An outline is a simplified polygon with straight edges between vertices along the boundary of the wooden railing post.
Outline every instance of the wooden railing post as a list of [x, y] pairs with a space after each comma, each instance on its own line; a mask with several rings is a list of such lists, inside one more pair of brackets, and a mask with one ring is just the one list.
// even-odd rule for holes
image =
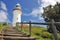
[[51, 26], [52, 29], [55, 40], [60, 40], [58, 39], [57, 30], [55, 24], [54, 25], [54, 20], [52, 18], [51, 23], [52, 28]]
[[21, 24], [21, 30], [22, 32], [23, 23], [22, 21]]
[[31, 37], [31, 31], [32, 33], [31, 28], [31, 20], [29, 23], [29, 34]]
[[18, 23], [16, 23], [16, 28], [18, 25]]

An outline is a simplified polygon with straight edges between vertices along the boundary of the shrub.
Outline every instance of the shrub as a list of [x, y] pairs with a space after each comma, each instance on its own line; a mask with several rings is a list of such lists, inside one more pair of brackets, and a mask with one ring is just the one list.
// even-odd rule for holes
[[40, 36], [40, 33], [35, 33], [35, 35]]
[[47, 38], [50, 37], [50, 33], [46, 32], [43, 32], [42, 35], [43, 38]]

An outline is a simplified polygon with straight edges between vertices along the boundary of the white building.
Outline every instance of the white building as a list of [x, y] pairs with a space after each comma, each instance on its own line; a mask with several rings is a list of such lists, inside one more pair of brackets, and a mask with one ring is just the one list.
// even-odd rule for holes
[[13, 10], [13, 26], [15, 27], [17, 22], [21, 22], [21, 16], [22, 12], [20, 4], [16, 4], [16, 6]]

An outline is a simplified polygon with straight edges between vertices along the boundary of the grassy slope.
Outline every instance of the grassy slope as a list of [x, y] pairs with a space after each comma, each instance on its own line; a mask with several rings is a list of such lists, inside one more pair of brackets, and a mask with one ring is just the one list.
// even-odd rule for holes
[[5, 24], [3, 26], [0, 22], [0, 31], [1, 31], [5, 28], [9, 26]]
[[[40, 39], [41, 40], [54, 40], [53, 35], [51, 33], [47, 32], [47, 28], [40, 27], [34, 26], [32, 28], [32, 36]], [[28, 35], [29, 33], [29, 27], [23, 27], [23, 32], [27, 33]], [[42, 37], [44, 36], [47, 36], [47, 38]], [[57, 35], [60, 36], [60, 34]], [[18, 27], [18, 29], [19, 29], [19, 28]]]

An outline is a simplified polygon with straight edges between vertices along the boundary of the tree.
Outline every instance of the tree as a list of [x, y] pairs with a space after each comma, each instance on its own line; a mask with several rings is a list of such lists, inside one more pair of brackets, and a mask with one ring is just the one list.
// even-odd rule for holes
[[[54, 19], [55, 22], [60, 22], [60, 3], [57, 2], [54, 6], [50, 5], [46, 7], [43, 8], [44, 12], [43, 15], [42, 15], [46, 22], [50, 22], [52, 18], [53, 19]], [[57, 30], [60, 32], [60, 25], [56, 25]], [[49, 24], [48, 26], [50, 27], [48, 29], [51, 33], [51, 28]]]

